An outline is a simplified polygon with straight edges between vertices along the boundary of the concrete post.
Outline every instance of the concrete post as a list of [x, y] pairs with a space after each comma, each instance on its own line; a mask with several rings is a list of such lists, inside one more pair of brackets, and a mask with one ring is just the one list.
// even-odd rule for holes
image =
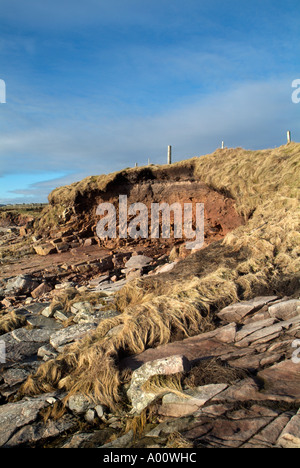
[[288, 144], [291, 143], [291, 131], [287, 131], [287, 142]]
[[168, 164], [172, 164], [172, 146], [168, 146]]
[[222, 149], [224, 149], [224, 141], [222, 141]]

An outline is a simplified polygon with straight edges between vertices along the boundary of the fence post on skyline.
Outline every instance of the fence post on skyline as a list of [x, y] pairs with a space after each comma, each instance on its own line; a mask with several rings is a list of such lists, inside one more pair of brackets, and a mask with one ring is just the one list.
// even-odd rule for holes
[[287, 144], [291, 143], [291, 131], [287, 131]]
[[168, 146], [168, 155], [167, 162], [168, 164], [172, 164], [172, 146]]

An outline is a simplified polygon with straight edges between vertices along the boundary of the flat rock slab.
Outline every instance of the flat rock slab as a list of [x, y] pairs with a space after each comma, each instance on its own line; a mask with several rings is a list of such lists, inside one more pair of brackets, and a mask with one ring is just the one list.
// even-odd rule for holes
[[25, 446], [46, 440], [50, 438], [56, 437], [68, 430], [69, 430], [78, 425], [78, 421], [70, 415], [66, 415], [58, 420], [49, 420], [45, 423], [41, 421], [34, 424], [29, 424], [25, 426], [18, 430], [4, 446], [4, 448], [12, 448], [16, 447]]
[[274, 317], [281, 320], [287, 320], [292, 318], [298, 315], [300, 315], [300, 300], [296, 299], [291, 299], [291, 300], [279, 302], [279, 303], [272, 305], [268, 308], [268, 311], [271, 317]]
[[295, 363], [290, 360], [285, 361], [281, 362], [259, 372], [257, 376], [264, 380], [266, 392], [295, 398], [296, 401], [300, 401], [300, 363]]
[[147, 362], [172, 356], [179, 355], [184, 355], [192, 364], [202, 359], [217, 356], [219, 357], [225, 354], [236, 351], [234, 346], [223, 343], [216, 339], [205, 339], [204, 335], [198, 335], [197, 337], [189, 338], [182, 341], [160, 346], [154, 349], [150, 349], [138, 355], [123, 359], [120, 363], [120, 368], [129, 368], [133, 370], [138, 368]]
[[300, 448], [300, 409], [297, 414], [290, 420], [281, 434], [278, 440], [278, 445], [279, 445], [284, 448]]
[[125, 268], [128, 269], [138, 269], [148, 265], [153, 261], [153, 258], [142, 255], [135, 255], [137, 256], [132, 256], [125, 264]]
[[27, 323], [33, 327], [36, 328], [41, 329], [54, 330], [58, 330], [62, 328], [62, 325], [55, 320], [44, 316], [42, 315], [34, 315], [27, 318]]
[[22, 328], [12, 331], [12, 337], [18, 342], [23, 342], [44, 343], [48, 341], [50, 337], [53, 332], [53, 330], [45, 329], [36, 329], [30, 330], [23, 328]]
[[232, 414], [229, 413], [226, 419], [219, 418], [210, 422], [201, 415], [197, 425], [183, 434], [188, 439], [194, 440], [211, 447], [238, 448], [243, 446], [248, 440], [273, 421], [277, 417], [277, 413], [269, 410], [263, 407], [253, 406], [249, 409], [244, 409], [237, 412], [233, 411]]
[[14, 435], [18, 429], [35, 421], [41, 409], [48, 406], [47, 400], [47, 396], [43, 395], [45, 396], [33, 399], [23, 400], [17, 403], [11, 403], [1, 406], [0, 407], [0, 425], [1, 429], [0, 434], [0, 447], [3, 447], [10, 439]]
[[209, 385], [202, 386], [192, 390], [185, 391], [183, 395], [181, 396], [177, 394], [169, 393], [162, 397], [162, 404], [158, 411], [160, 415], [171, 417], [180, 417], [189, 415], [194, 413], [197, 411], [205, 404], [228, 387], [228, 384], [213, 384]]
[[56, 349], [78, 340], [84, 337], [88, 333], [94, 330], [97, 326], [97, 324], [93, 322], [81, 324], [76, 325], [63, 329], [51, 334], [50, 339], [50, 344]]
[[261, 308], [265, 305], [279, 298], [276, 296], [262, 296], [248, 301], [244, 301], [230, 305], [223, 309], [217, 314], [220, 319], [224, 321], [229, 323], [233, 322], [240, 323], [248, 314], [253, 313]]

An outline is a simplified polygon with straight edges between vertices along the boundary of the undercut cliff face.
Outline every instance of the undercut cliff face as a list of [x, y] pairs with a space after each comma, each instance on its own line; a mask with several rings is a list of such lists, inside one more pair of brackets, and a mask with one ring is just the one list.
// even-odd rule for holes
[[[185, 203], [193, 206], [192, 227], [195, 232], [197, 226], [196, 213], [196, 204], [204, 204], [204, 228], [205, 246], [214, 241], [223, 239], [228, 233], [244, 223], [244, 217], [237, 211], [235, 200], [227, 193], [212, 187], [195, 177], [197, 157], [186, 162], [187, 165], [151, 166], [126, 170], [106, 176], [91, 177], [67, 187], [60, 188], [51, 193], [49, 197], [49, 205], [46, 209], [41, 219], [36, 225], [36, 231], [44, 236], [55, 237], [61, 232], [62, 228], [80, 233], [84, 237], [96, 236], [96, 226], [100, 219], [96, 212], [99, 205], [105, 203], [111, 203], [115, 208], [117, 216], [117, 227], [119, 222], [119, 212], [120, 196], [127, 196], [127, 207], [135, 203], [141, 203], [147, 207], [149, 232], [148, 239], [138, 238], [135, 243], [146, 245], [155, 244], [157, 240], [151, 239], [151, 218], [152, 204], [167, 204], [172, 208], [172, 204], [180, 204], [183, 215]], [[103, 247], [114, 248], [134, 242], [131, 238], [122, 239], [118, 239], [98, 242]], [[184, 238], [184, 230], [182, 239], [174, 239], [174, 214], [171, 208], [171, 234], [170, 239], [158, 239], [169, 246], [175, 243], [182, 242]], [[128, 214], [127, 224], [136, 217]]]

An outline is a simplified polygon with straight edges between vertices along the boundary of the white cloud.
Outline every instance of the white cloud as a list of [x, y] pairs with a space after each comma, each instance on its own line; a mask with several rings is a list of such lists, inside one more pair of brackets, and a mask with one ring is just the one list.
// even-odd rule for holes
[[18, 130], [2, 136], [0, 143], [1, 165], [0, 172], [11, 173], [22, 167], [25, 172], [36, 171], [69, 171], [84, 176], [118, 169], [147, 161], [148, 157], [154, 162], [164, 162], [166, 148], [171, 143], [179, 159], [212, 151], [224, 140], [227, 145], [254, 148], [278, 145], [285, 142], [286, 129], [291, 129], [295, 138], [300, 134], [296, 118], [299, 108], [291, 102], [291, 90], [289, 80], [273, 80], [268, 82], [246, 83], [225, 92], [218, 90], [213, 94], [204, 98], [197, 96], [176, 108], [169, 109], [151, 116], [117, 116], [106, 118], [98, 115], [96, 110], [82, 120], [79, 113], [72, 120], [60, 118], [55, 124], [50, 123], [24, 130]]

